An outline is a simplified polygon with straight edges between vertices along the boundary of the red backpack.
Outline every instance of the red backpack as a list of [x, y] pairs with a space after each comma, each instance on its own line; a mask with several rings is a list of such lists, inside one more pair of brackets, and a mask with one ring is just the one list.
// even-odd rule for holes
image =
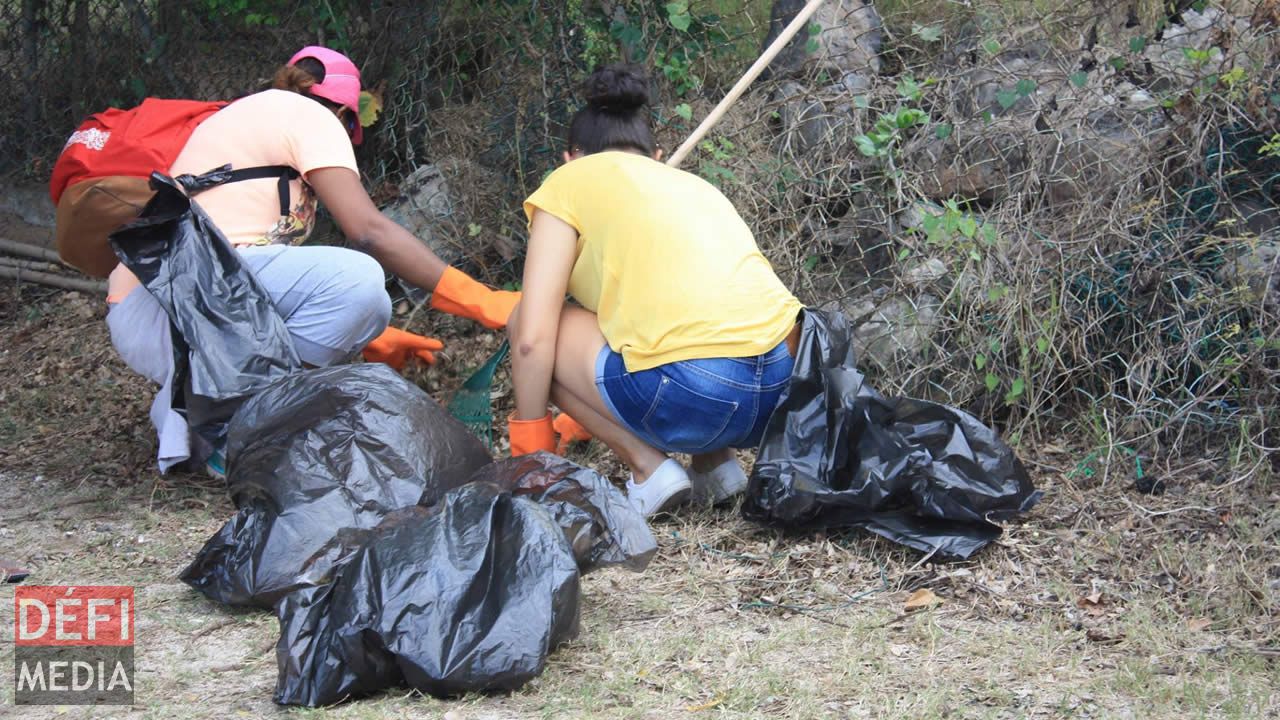
[[50, 183], [50, 195], [56, 206], [69, 186], [90, 180], [114, 176], [148, 178], [153, 171], [167, 172], [198, 124], [223, 107], [227, 103], [171, 99], [146, 98], [139, 106], [126, 110], [112, 108], [88, 117], [69, 138], [54, 166]]
[[198, 125], [227, 103], [147, 98], [137, 107], [126, 110], [112, 108], [88, 117], [71, 135], [54, 165], [49, 190], [56, 208], [55, 227], [55, 248], [63, 260], [91, 276], [106, 277], [118, 262], [108, 239], [111, 233], [136, 218], [154, 193], [148, 183], [152, 171], [167, 172]]
[[[128, 110], [110, 109], [88, 117], [71, 136], [54, 166], [49, 191], [56, 206], [55, 246], [62, 260], [92, 276], [106, 277], [119, 262], [108, 238], [115, 230], [137, 218], [154, 193], [149, 184], [152, 172], [167, 173], [197, 126], [228, 103], [147, 98], [138, 107]], [[265, 166], [235, 169], [228, 165], [201, 176], [201, 190], [223, 183], [266, 178], [276, 178], [281, 216], [289, 215], [290, 181], [299, 177], [298, 170], [287, 166]]]

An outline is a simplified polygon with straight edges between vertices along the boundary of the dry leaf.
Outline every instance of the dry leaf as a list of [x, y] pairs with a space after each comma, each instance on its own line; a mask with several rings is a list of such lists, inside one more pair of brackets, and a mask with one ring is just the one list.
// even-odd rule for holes
[[1089, 641], [1101, 644], [1116, 644], [1124, 640], [1124, 633], [1118, 633], [1112, 634], [1098, 628], [1089, 628], [1086, 632], [1086, 637]]
[[911, 612], [927, 608], [942, 602], [942, 599], [929, 589], [923, 588], [914, 592], [909, 596], [904, 605], [905, 612]]
[[1205, 630], [1212, 624], [1212, 620], [1205, 618], [1193, 618], [1187, 620], [1187, 626], [1190, 631], [1195, 632], [1200, 632]]
[[1096, 616], [1105, 614], [1107, 611], [1101, 591], [1095, 591], [1094, 593], [1077, 599], [1076, 606], [1084, 610], [1091, 615]]

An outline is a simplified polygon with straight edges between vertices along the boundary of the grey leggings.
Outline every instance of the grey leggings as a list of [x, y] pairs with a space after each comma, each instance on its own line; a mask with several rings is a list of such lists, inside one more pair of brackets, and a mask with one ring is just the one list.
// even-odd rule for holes
[[[385, 276], [379, 264], [369, 256], [352, 250], [325, 246], [297, 247], [279, 245], [240, 248], [242, 260], [267, 291], [289, 331], [300, 359], [312, 366], [327, 366], [346, 361], [386, 329], [391, 315], [390, 299], [385, 290]], [[162, 386], [150, 411], [159, 438], [159, 461], [162, 472], [190, 456], [185, 420], [169, 407], [173, 369], [169, 320], [159, 303], [142, 287], [137, 287], [108, 311], [107, 322], [114, 347], [128, 366]]]

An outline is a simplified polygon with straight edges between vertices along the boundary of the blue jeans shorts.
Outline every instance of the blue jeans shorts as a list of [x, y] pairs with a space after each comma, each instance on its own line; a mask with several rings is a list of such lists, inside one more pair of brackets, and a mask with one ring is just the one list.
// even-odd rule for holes
[[794, 362], [784, 341], [766, 353], [755, 357], [700, 359], [674, 362], [634, 373], [627, 372], [621, 355], [604, 346], [596, 359], [595, 381], [602, 397], [616, 419], [645, 442], [665, 452], [704, 453], [728, 447], [751, 448], [760, 443], [768, 420], [790, 378]]

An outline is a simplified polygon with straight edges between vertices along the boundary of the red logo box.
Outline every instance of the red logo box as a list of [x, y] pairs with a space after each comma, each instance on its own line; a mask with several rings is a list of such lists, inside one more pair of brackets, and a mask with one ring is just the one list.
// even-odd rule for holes
[[134, 642], [134, 588], [127, 586], [19, 586], [15, 594], [14, 637], [16, 646], [132, 646]]

